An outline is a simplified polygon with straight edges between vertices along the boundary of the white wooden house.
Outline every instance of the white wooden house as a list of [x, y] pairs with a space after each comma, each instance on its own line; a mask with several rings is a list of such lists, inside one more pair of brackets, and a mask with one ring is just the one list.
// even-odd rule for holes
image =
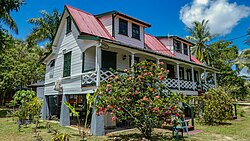
[[[182, 92], [187, 95], [196, 95], [200, 94], [216, 84], [216, 75], [217, 69], [201, 64], [195, 57], [190, 54], [190, 47], [194, 45], [186, 40], [177, 36], [166, 36], [156, 37], [145, 33], [145, 28], [148, 28], [152, 25], [132, 17], [116, 11], [109, 12], [98, 15], [93, 15], [67, 5], [66, 5], [62, 16], [60, 25], [55, 36], [52, 47], [54, 51], [43, 61], [46, 65], [45, 85], [44, 92], [45, 98], [43, 114], [43, 118], [48, 118], [49, 115], [60, 114], [60, 121], [61, 125], [69, 125], [69, 112], [62, 102], [67, 101], [76, 103], [84, 101], [84, 95], [88, 93], [93, 93], [102, 81], [113, 75], [108, 68], [119, 69], [127, 69], [135, 62], [139, 62], [143, 60], [150, 60], [156, 62], [163, 61], [166, 69], [170, 70], [169, 77], [164, 83], [174, 91]], [[207, 74], [214, 77], [208, 81], [206, 78]], [[83, 96], [80, 99], [76, 96]]]

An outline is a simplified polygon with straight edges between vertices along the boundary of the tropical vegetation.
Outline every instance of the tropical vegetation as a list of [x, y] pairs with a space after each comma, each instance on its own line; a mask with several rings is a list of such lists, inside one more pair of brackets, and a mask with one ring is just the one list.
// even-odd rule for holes
[[151, 138], [152, 132], [153, 127], [159, 127], [167, 124], [173, 126], [179, 125], [178, 118], [184, 118], [184, 115], [179, 105], [180, 102], [182, 102], [179, 95], [170, 91], [162, 82], [167, 76], [168, 71], [159, 66], [164, 64], [161, 61], [159, 65], [147, 61], [143, 61], [139, 63], [135, 63], [132, 67], [132, 69], [126, 70], [122, 73], [111, 77], [105, 82], [101, 84], [96, 93], [98, 98], [96, 104], [97, 111], [96, 115], [102, 115], [108, 112], [112, 112], [113, 115], [112, 120], [115, 121], [118, 119], [119, 121], [126, 120], [131, 121], [135, 127], [139, 129], [139, 130], [145, 138]]

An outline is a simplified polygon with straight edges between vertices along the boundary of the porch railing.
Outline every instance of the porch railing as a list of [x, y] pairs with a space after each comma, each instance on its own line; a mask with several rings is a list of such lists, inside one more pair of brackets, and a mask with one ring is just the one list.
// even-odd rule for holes
[[[202, 89], [202, 91], [206, 91], [210, 88], [214, 88], [215, 86], [216, 85], [209, 84], [205, 84], [199, 85], [198, 82], [194, 82], [187, 80], [179, 80], [180, 88], [180, 90], [198, 90]], [[86, 72], [82, 74], [82, 87], [96, 86], [97, 77], [97, 73], [95, 70], [91, 70], [91, 71]], [[100, 70], [100, 80], [101, 82], [106, 80], [111, 76], [113, 76], [119, 74], [124, 74], [121, 72], [115, 72], [118, 74], [114, 74], [112, 71], [108, 70]], [[173, 79], [167, 78], [169, 79], [165, 79], [163, 82], [168, 88], [173, 89], [179, 89], [178, 86], [178, 79]], [[201, 86], [202, 88], [198, 87]]]

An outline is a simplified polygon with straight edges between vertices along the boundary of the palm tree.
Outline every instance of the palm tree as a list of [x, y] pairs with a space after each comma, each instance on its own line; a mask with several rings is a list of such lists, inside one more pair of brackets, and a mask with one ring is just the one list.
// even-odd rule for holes
[[211, 56], [209, 52], [208, 46], [205, 44], [208, 42], [215, 36], [210, 34], [209, 29], [207, 26], [208, 22], [208, 20], [202, 20], [202, 22], [200, 22], [196, 21], [192, 23], [193, 25], [193, 27], [187, 27], [188, 32], [192, 35], [184, 37], [188, 40], [192, 41], [195, 45], [191, 48], [192, 54], [196, 56], [197, 59], [203, 63], [205, 63], [208, 65], [210, 65], [210, 60]]
[[244, 68], [246, 68], [248, 73], [250, 73], [250, 49], [248, 48], [249, 49], [244, 49], [239, 55], [237, 59], [235, 61], [237, 71], [239, 72]]
[[32, 18], [28, 20], [28, 22], [35, 25], [35, 26], [32, 30], [31, 34], [26, 38], [27, 42], [36, 44], [43, 41], [48, 41], [45, 45], [45, 47], [49, 50], [47, 51], [51, 51], [52, 47], [52, 42], [55, 34], [60, 23], [61, 14], [60, 14], [58, 10], [53, 10], [53, 11], [51, 15], [47, 12], [44, 10], [40, 11], [40, 12], [42, 16], [38, 18]]
[[[2, 23], [6, 25], [17, 34], [18, 34], [18, 30], [17, 25], [13, 19], [10, 15], [10, 12], [14, 10], [17, 11], [19, 10], [21, 5], [24, 4], [24, 0], [1, 0], [0, 3], [1, 7], [0, 5], [0, 23]], [[3, 32], [3, 29], [1, 24], [0, 27], [1, 32]]]

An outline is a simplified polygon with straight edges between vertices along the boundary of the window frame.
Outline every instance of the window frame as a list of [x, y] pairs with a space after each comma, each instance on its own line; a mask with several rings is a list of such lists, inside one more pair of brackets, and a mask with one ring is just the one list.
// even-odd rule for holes
[[[177, 40], [173, 39], [173, 46], [174, 46], [174, 49], [175, 51], [180, 53], [182, 52], [181, 42]], [[180, 45], [178, 46], [178, 44]], [[177, 49], [179, 49], [177, 50]], [[178, 48], [179, 47], [179, 48]]]
[[[128, 21], [123, 19], [119, 18], [119, 32], [118, 33], [122, 35], [128, 36]], [[126, 28], [126, 30], [124, 29], [122, 28]], [[125, 33], [125, 31], [126, 31], [126, 32]]]
[[[71, 63], [72, 51], [65, 53], [64, 56], [63, 73], [63, 77], [66, 77], [71, 76]], [[66, 60], [67, 59], [69, 60]], [[67, 65], [69, 66], [66, 66]]]
[[[189, 55], [188, 52], [188, 45], [184, 43], [183, 44], [183, 54], [185, 55]], [[185, 48], [186, 48], [186, 49], [185, 50]]]
[[[140, 26], [136, 24], [132, 23], [132, 38], [140, 40]], [[138, 30], [137, 32], [139, 32], [137, 34], [133, 31]]]
[[69, 15], [66, 19], [66, 34], [70, 33], [72, 31], [71, 26], [72, 28], [71, 23], [71, 17]]

